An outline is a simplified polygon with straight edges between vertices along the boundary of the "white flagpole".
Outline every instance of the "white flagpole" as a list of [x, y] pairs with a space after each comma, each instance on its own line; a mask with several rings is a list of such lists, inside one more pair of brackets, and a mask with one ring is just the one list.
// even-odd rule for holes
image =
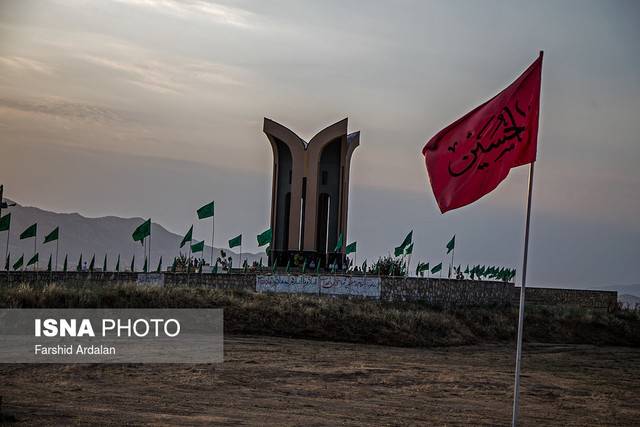
[[214, 214], [211, 218], [211, 262], [210, 264], [212, 268], [213, 266], [213, 235], [215, 231], [216, 227], [215, 225], [216, 223], [216, 217]]
[[523, 331], [525, 300], [525, 294], [527, 267], [528, 251], [530, 228], [530, 220], [532, 199], [532, 195], [534, 172], [534, 161], [530, 165], [528, 185], [528, 193], [526, 213], [525, 233], [523, 259], [522, 272], [522, 278], [519, 303], [519, 315], [517, 339], [516, 364], [514, 390], [514, 396], [512, 418], [512, 427], [516, 427], [519, 414], [520, 381]]

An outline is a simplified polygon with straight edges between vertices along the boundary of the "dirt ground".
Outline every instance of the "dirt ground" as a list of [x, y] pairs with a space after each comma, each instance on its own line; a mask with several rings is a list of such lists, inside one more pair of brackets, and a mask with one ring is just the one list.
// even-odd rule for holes
[[[513, 373], [513, 345], [501, 345], [430, 349], [412, 349], [261, 337], [227, 337], [225, 341], [225, 363], [213, 365], [0, 365], [0, 391], [3, 413], [15, 416], [17, 423], [45, 425], [90, 424], [172, 425], [506, 425], [510, 422]], [[638, 425], [640, 421], [640, 349], [566, 345], [527, 345], [525, 349], [522, 384], [522, 425]]]

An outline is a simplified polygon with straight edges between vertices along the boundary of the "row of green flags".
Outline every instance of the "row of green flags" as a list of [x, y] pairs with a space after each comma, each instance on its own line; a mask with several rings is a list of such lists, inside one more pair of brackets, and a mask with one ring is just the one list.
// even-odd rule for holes
[[[491, 278], [501, 280], [511, 280], [515, 275], [515, 270], [505, 268], [481, 266], [477, 265], [471, 268], [467, 267], [464, 274], [471, 278]], [[205, 248], [205, 240], [193, 242], [193, 226], [192, 224], [180, 243], [179, 247], [183, 248], [188, 242], [191, 253], [203, 253]], [[405, 237], [400, 245], [394, 248], [394, 257], [404, 257], [413, 254], [413, 229]], [[133, 230], [132, 237], [134, 241], [144, 243], [144, 238], [151, 236], [151, 219], [147, 219]], [[417, 277], [427, 272], [434, 274], [442, 271], [442, 262], [432, 266], [427, 262], [419, 262], [415, 269]], [[39, 263], [39, 254], [35, 249], [32, 257], [24, 264], [24, 253], [12, 266], [14, 270], [33, 265]], [[213, 201], [199, 208], [196, 212], [199, 220], [214, 217], [215, 205]], [[273, 238], [273, 229], [269, 228], [256, 236], [258, 247], [271, 245]], [[19, 236], [21, 240], [37, 237], [38, 224], [34, 223], [26, 228]], [[59, 240], [59, 227], [56, 227], [44, 237], [43, 245]], [[11, 212], [0, 217], [0, 231], [9, 231], [11, 223]], [[228, 241], [228, 248], [242, 247], [242, 233]], [[357, 252], [357, 242], [353, 242], [345, 246], [345, 254], [349, 255]], [[446, 255], [455, 250], [455, 234], [446, 245]], [[340, 252], [344, 244], [344, 236], [340, 232], [334, 251]], [[89, 270], [93, 271], [95, 267], [95, 255], [90, 261]], [[130, 270], [135, 271], [135, 254], [132, 258]], [[120, 256], [118, 255], [115, 271], [120, 271]], [[10, 256], [8, 253], [4, 269], [9, 269]], [[103, 271], [107, 271], [107, 256], [105, 255], [103, 266]], [[82, 269], [82, 255], [80, 255], [77, 271]], [[64, 257], [63, 271], [67, 271], [67, 256]], [[161, 256], [156, 270], [160, 271], [162, 266], [162, 258]], [[51, 270], [52, 259], [50, 255], [47, 270]], [[147, 272], [147, 256], [142, 270]], [[302, 270], [307, 271], [306, 258]], [[459, 265], [455, 270], [459, 275], [461, 267]], [[277, 265], [277, 260], [273, 265]]]

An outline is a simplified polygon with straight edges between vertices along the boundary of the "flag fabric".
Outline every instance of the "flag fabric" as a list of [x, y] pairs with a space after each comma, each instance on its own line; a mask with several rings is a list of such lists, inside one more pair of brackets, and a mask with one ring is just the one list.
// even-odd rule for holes
[[290, 270], [290, 258], [287, 262], [286, 269], [284, 270], [288, 273]]
[[78, 271], [82, 271], [82, 255], [81, 253], [79, 259], [76, 269]]
[[58, 240], [59, 236], [59, 227], [55, 227], [49, 234], [48, 233], [45, 237], [43, 244], [49, 243], [49, 242]]
[[512, 168], [534, 162], [536, 158], [542, 64], [542, 52], [532, 65], [509, 86], [498, 94], [439, 132], [427, 142], [422, 151], [434, 196], [442, 213], [470, 204], [495, 189], [507, 176]]
[[105, 272], [107, 271], [107, 256], [106, 252], [104, 258], [103, 262], [103, 266], [102, 271]]
[[258, 247], [260, 247], [271, 243], [272, 239], [272, 230], [273, 229], [269, 228], [257, 236]]
[[305, 257], [302, 268], [302, 273], [305, 273], [307, 266], [307, 260]]
[[316, 271], [314, 271], [318, 274], [320, 273], [321, 265], [320, 260], [316, 260]]
[[130, 270], [131, 272], [135, 272], [135, 254], [132, 258], [132, 260], [130, 266]]
[[162, 255], [159, 260], [158, 266], [157, 267], [156, 272], [159, 273], [162, 271]]
[[193, 253], [202, 252], [204, 251], [204, 240], [197, 243], [191, 245], [191, 250]]
[[334, 252], [340, 252], [342, 248], [344, 238], [343, 233], [340, 233], [335, 247], [334, 250]]
[[91, 259], [89, 265], [89, 271], [93, 272], [95, 265], [95, 254], [94, 254]]
[[116, 273], [117, 272], [119, 272], [120, 268], [120, 254], [118, 254], [117, 260], [115, 268]]
[[428, 261], [427, 263], [420, 262], [416, 268], [416, 276], [420, 275], [419, 274], [429, 270], [429, 265]]
[[442, 263], [439, 263], [439, 264], [435, 266], [431, 269], [431, 273], [433, 274], [438, 272], [442, 270]]
[[143, 268], [143, 272], [146, 273], [147, 273], [148, 268], [147, 257], [145, 257]]
[[272, 272], [275, 272], [277, 268], [278, 260], [278, 258], [276, 258], [272, 266]]
[[180, 248], [182, 248], [187, 242], [191, 242], [192, 240], [193, 229], [193, 225], [192, 224], [188, 231], [185, 235], [180, 244]]
[[413, 243], [410, 244], [404, 248], [403, 255], [408, 255], [412, 254], [413, 248]]
[[39, 260], [39, 253], [35, 253], [32, 257], [28, 262], [26, 266], [28, 267], [38, 262]]
[[446, 246], [447, 250], [447, 254], [449, 254], [453, 249], [454, 251], [455, 245], [455, 234], [449, 242], [448, 242]]
[[66, 274], [68, 267], [68, 257], [66, 254], [65, 257], [63, 264], [63, 272], [65, 272]]
[[0, 218], [0, 232], [2, 231], [6, 231], [10, 229], [11, 213], [8, 213]]
[[19, 238], [21, 239], [25, 239], [33, 237], [35, 237], [37, 233], [37, 223], [35, 223], [28, 227], [20, 234]]
[[22, 255], [13, 265], [13, 269], [16, 270], [18, 270], [23, 265], [24, 261], [24, 255]]
[[240, 246], [242, 243], [242, 234], [239, 235], [233, 238], [228, 241], [229, 247], [230, 248], [237, 247], [235, 246]]
[[204, 219], [215, 216], [214, 215], [214, 201], [211, 202], [203, 206], [197, 210], [197, 215], [199, 219]]
[[410, 231], [406, 236], [400, 246], [396, 247], [394, 250], [394, 254], [396, 257], [404, 254], [405, 249], [408, 245], [412, 243], [412, 235], [413, 231]]
[[52, 256], [51, 253], [48, 261], [47, 270], [49, 272], [53, 271], [52, 270]]
[[357, 242], [354, 242], [346, 246], [345, 250], [346, 254], [347, 255], [351, 253], [353, 253], [357, 251]]
[[145, 238], [151, 234], [151, 221], [152, 220], [148, 219], [136, 228], [132, 234], [132, 237], [134, 241], [140, 241], [142, 245], [142, 243], [144, 239]]

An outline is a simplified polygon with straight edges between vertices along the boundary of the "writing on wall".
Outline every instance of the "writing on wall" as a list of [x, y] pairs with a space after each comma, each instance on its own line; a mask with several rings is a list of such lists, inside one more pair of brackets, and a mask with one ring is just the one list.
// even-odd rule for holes
[[256, 291], [262, 293], [305, 293], [321, 295], [330, 295], [359, 296], [380, 299], [381, 278], [375, 277], [322, 276], [300, 275], [258, 275], [256, 278]]

